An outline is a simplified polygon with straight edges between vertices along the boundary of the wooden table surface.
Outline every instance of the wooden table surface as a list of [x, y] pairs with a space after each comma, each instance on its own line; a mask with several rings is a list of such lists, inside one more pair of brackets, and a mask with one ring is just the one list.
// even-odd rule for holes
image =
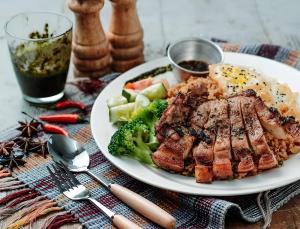
[[[168, 43], [181, 38], [199, 36], [220, 38], [234, 42], [247, 44], [252, 43], [267, 43], [276, 44], [295, 49], [300, 49], [300, 18], [299, 14], [300, 4], [299, 0], [266, 0], [262, 1], [256, 0], [249, 1], [231, 0], [139, 0], [137, 3], [141, 22], [144, 29], [145, 54], [147, 61], [162, 56], [165, 52], [165, 48]], [[0, 29], [0, 104], [1, 108], [0, 119], [0, 130], [15, 124], [15, 122], [21, 118], [21, 111], [24, 106], [29, 106], [23, 100], [13, 72], [4, 35], [3, 29]], [[8, 1], [0, 1], [0, 28], [3, 28], [4, 24], [9, 17], [21, 11], [31, 11], [35, 10], [42, 11], [54, 11], [67, 14], [70, 18], [74, 18], [72, 14], [67, 8], [64, 0], [10, 0]], [[300, 228], [300, 195], [288, 203], [273, 215], [272, 228]], [[261, 228], [261, 223], [253, 224], [247, 224], [236, 218], [228, 218], [226, 225], [229, 228]], [[107, 28], [110, 16], [110, 5], [107, 0], [101, 14], [101, 18], [105, 29]], [[69, 80], [73, 78], [71, 71], [68, 77]]]

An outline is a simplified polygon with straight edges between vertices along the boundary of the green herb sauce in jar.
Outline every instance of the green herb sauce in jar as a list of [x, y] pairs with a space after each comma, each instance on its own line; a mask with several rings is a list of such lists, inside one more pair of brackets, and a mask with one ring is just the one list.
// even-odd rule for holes
[[71, 51], [72, 34], [72, 30], [70, 30], [61, 35], [56, 37], [48, 33], [49, 25], [45, 24], [43, 33], [35, 32], [30, 33], [29, 36], [30, 40], [20, 44], [14, 49], [10, 51], [15, 72], [24, 94], [33, 97], [48, 97], [56, 95], [64, 90], [64, 87], [66, 80], [69, 67]]

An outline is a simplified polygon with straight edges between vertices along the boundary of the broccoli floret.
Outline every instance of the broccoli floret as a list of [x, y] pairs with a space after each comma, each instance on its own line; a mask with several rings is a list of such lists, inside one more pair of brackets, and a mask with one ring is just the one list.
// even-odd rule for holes
[[135, 119], [122, 126], [120, 129], [115, 132], [111, 139], [108, 149], [111, 154], [119, 156], [120, 155], [126, 155], [134, 158], [144, 163], [148, 164], [152, 164], [151, 154], [152, 152], [146, 142], [149, 142], [150, 135], [150, 131], [149, 126], [144, 123], [141, 119]]
[[155, 134], [155, 125], [156, 123], [160, 118], [164, 110], [167, 108], [168, 104], [166, 100], [162, 100], [158, 99], [159, 100], [155, 100], [151, 103], [150, 103], [148, 107], [144, 107], [140, 108], [136, 111], [134, 113], [132, 117], [132, 120], [140, 119], [149, 127], [150, 131], [149, 142], [147, 143], [151, 150], [156, 150], [159, 144]]
[[134, 112], [132, 115], [132, 120], [139, 118], [140, 118], [148, 122], [155, 122], [159, 120], [162, 114], [166, 108], [167, 108], [168, 104], [166, 100], [157, 99], [150, 103], [149, 106], [145, 107], [142, 107], [135, 111]]
[[168, 106], [168, 102], [165, 100], [164, 100], [159, 99], [155, 100], [150, 104], [149, 105], [147, 108], [151, 111], [153, 112], [157, 119], [157, 120], [160, 119], [161, 116], [164, 111], [167, 107]]
[[156, 150], [159, 144], [155, 135], [155, 124], [159, 119], [166, 108], [168, 104], [166, 100], [155, 100], [147, 107], [141, 108], [134, 112], [131, 120], [120, 127], [113, 135], [109, 144], [108, 149], [110, 153], [117, 156], [122, 155], [126, 155], [134, 158], [144, 163], [149, 164], [153, 164], [151, 157], [152, 151]]

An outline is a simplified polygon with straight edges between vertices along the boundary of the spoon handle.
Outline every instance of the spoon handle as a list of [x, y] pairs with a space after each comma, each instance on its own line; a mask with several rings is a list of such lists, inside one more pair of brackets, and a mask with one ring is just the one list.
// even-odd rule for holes
[[143, 197], [136, 193], [120, 185], [116, 184], [110, 184], [109, 187], [110, 191], [121, 200], [136, 211], [138, 212], [152, 221], [165, 228], [170, 229], [174, 228], [176, 224], [176, 219], [164, 210], [162, 209], [158, 206]]

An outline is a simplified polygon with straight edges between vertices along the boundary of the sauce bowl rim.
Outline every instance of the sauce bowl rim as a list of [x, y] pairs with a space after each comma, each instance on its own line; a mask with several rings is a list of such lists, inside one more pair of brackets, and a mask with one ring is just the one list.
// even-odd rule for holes
[[187, 38], [176, 41], [170, 45], [169, 46], [167, 50], [167, 55], [172, 65], [173, 65], [177, 68], [188, 73], [195, 74], [206, 74], [210, 71], [209, 70], [205, 71], [195, 71], [187, 69], [183, 67], [182, 67], [175, 62], [171, 56], [170, 52], [173, 47], [181, 43], [188, 41], [193, 41], [205, 43], [208, 45], [212, 46], [217, 51], [221, 58], [221, 60], [220, 61], [216, 63], [212, 63], [212, 64], [216, 64], [223, 63], [224, 59], [224, 53], [220, 46], [213, 42], [207, 39], [202, 38], [190, 37], [192, 38]]

